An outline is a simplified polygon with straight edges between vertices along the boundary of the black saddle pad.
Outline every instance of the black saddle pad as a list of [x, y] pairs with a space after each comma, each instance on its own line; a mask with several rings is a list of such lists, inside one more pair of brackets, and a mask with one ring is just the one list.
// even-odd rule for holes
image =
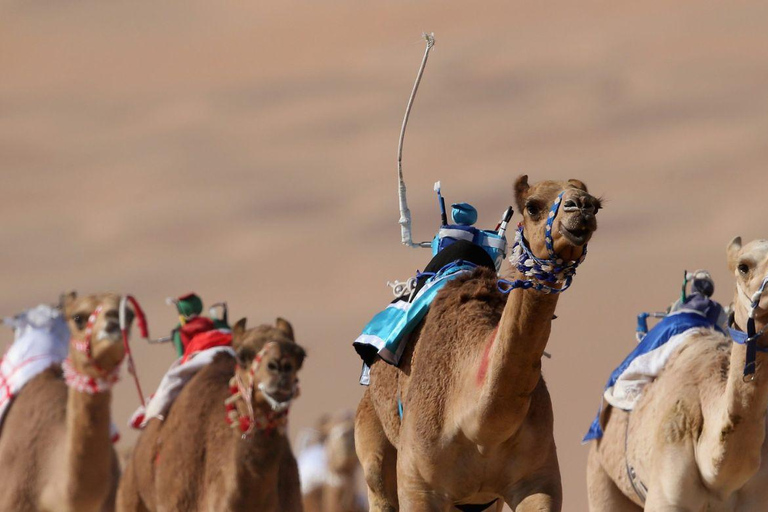
[[[450, 263], [460, 260], [467, 261], [474, 264], [496, 270], [494, 262], [488, 253], [480, 246], [468, 241], [460, 240], [443, 249], [436, 255], [432, 259], [424, 269], [423, 273], [435, 273]], [[424, 285], [429, 277], [427, 274], [418, 279], [413, 295], [414, 297]], [[407, 300], [407, 298], [401, 298], [394, 301], [401, 300]]]

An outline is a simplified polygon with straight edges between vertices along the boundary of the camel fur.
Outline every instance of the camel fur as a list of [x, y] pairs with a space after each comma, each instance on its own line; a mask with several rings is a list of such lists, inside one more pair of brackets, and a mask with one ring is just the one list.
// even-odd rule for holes
[[[497, 499], [497, 511], [506, 503], [516, 512], [561, 510], [561, 482], [553, 434], [553, 418], [551, 402], [541, 372], [541, 359], [549, 337], [551, 324], [559, 296], [530, 289], [516, 289], [505, 295], [498, 290], [495, 271], [479, 268], [471, 274], [457, 278], [440, 291], [421, 325], [415, 331], [398, 368], [377, 360], [371, 367], [371, 382], [358, 407], [355, 432], [358, 454], [365, 472], [371, 511], [448, 511], [461, 504], [484, 504]], [[529, 186], [527, 176], [520, 176], [515, 185], [515, 197], [529, 244], [536, 257], [548, 258], [544, 237], [547, 216], [558, 195], [563, 192], [563, 206], [554, 220], [552, 234], [555, 253], [564, 261], [578, 260], [596, 228], [596, 214], [601, 201], [590, 195], [581, 181], [546, 181]], [[401, 422], [398, 414], [398, 397], [402, 402], [404, 414]], [[523, 277], [515, 270], [515, 278]]]
[[[588, 464], [588, 492], [590, 508], [593, 512], [668, 511], [732, 511], [749, 512], [764, 511], [768, 502], [768, 447], [764, 441], [768, 408], [768, 354], [758, 351], [756, 372], [752, 381], [743, 375], [746, 357], [746, 347], [713, 330], [700, 330], [676, 350], [657, 379], [649, 385], [633, 411], [627, 412], [609, 407], [604, 416], [604, 437], [591, 445]], [[768, 273], [768, 240], [756, 240], [744, 246], [738, 236], [727, 247], [728, 265], [736, 280], [734, 302], [734, 325], [744, 331], [750, 308], [749, 300]], [[757, 332], [768, 323], [768, 294], [763, 294], [755, 315]], [[645, 503], [634, 489], [627, 473], [627, 464], [635, 469], [637, 480], [648, 490]], [[758, 346], [768, 347], [768, 338], [764, 335], [758, 339]]]
[[[298, 374], [305, 356], [304, 351], [294, 341], [292, 328], [286, 320], [278, 319], [276, 326], [264, 325], [246, 330], [244, 318], [233, 327], [233, 347], [237, 354], [237, 360], [227, 353], [219, 354], [187, 384], [173, 404], [165, 420], [151, 419], [140, 436], [119, 488], [117, 506], [118, 511], [215, 511], [232, 512], [257, 510], [261, 512], [302, 511], [298, 471], [287, 437], [278, 429], [256, 430], [247, 438], [227, 424], [225, 402], [231, 395], [230, 381], [236, 372], [245, 380], [254, 368], [253, 389], [262, 383], [270, 395], [284, 402], [293, 398]], [[254, 411], [268, 413], [272, 410], [262, 392], [254, 391], [251, 401]], [[260, 364], [257, 355], [268, 344]]]
[[[4, 420], [0, 436], [0, 512], [44, 511], [49, 512], [94, 512], [114, 510], [119, 474], [119, 462], [111, 441], [110, 428], [111, 394], [109, 390], [91, 394], [68, 387], [62, 375], [61, 365], [54, 365], [30, 380], [14, 400]], [[91, 359], [69, 346], [72, 365], [78, 372], [94, 377], [115, 369], [123, 359], [124, 349], [118, 322], [119, 295], [110, 294], [92, 295], [80, 298], [73, 292], [63, 297], [62, 304], [73, 340], [82, 339], [87, 319], [99, 305], [102, 309], [93, 326]]]

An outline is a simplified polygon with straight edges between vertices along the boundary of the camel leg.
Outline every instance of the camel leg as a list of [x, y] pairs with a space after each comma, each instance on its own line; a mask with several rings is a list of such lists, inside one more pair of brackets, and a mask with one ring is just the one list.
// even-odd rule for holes
[[141, 499], [139, 495], [133, 466], [135, 461], [131, 460], [126, 466], [119, 484], [117, 495], [117, 505], [115, 510], [118, 512], [150, 512]]
[[562, 486], [559, 466], [553, 440], [552, 447], [548, 452], [547, 457], [535, 474], [518, 483], [504, 494], [504, 500], [514, 512], [560, 512], [562, 508]]
[[507, 503], [514, 512], [560, 512], [562, 508], [562, 492], [558, 484], [556, 487], [549, 486], [536, 490], [525, 496], [519, 502], [513, 501], [507, 501]]
[[655, 470], [654, 478], [650, 481], [649, 491], [644, 510], [648, 512], [698, 512], [706, 505], [704, 497], [706, 493], [702, 486], [695, 457], [693, 442], [690, 438], [677, 442], [664, 445], [653, 460], [653, 466]]
[[624, 495], [602, 466], [599, 459], [599, 455], [597, 449], [597, 442], [594, 442], [588, 457], [587, 472], [588, 499], [590, 512], [642, 512], [642, 508], [637, 505]]
[[398, 510], [396, 465], [397, 461], [397, 452], [388, 440], [385, 434], [371, 402], [368, 389], [359, 403], [355, 421], [355, 442], [357, 455], [362, 466], [368, 489], [370, 512], [394, 512]]

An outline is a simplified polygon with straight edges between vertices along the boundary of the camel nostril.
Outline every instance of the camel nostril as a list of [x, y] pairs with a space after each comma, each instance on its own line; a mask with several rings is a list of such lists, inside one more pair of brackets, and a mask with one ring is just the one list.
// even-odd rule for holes
[[566, 211], [574, 211], [579, 208], [578, 204], [575, 200], [571, 199], [567, 199], [563, 204], [563, 209]]
[[104, 330], [108, 333], [111, 334], [116, 333], [120, 331], [120, 327], [118, 323], [114, 322], [109, 322], [106, 326]]

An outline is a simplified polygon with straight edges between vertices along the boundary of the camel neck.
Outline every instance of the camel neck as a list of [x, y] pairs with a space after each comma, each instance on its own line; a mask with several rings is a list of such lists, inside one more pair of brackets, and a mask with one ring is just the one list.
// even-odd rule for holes
[[[733, 342], [731, 347], [730, 362], [726, 387], [726, 391], [723, 397], [728, 413], [744, 419], [751, 418], [764, 422], [765, 415], [768, 408], [768, 360], [768, 354], [759, 350], [756, 354], [756, 370], [752, 376], [745, 377], [744, 372], [747, 356], [747, 345]], [[763, 345], [768, 337], [765, 333], [757, 341], [758, 345]]]
[[548, 294], [533, 290], [516, 289], [510, 292], [509, 296], [496, 331], [490, 335], [483, 350], [471, 392], [465, 397], [466, 403], [474, 413], [470, 415], [464, 433], [483, 447], [497, 445], [512, 436], [526, 417], [532, 394], [541, 380], [541, 359], [549, 337], [551, 325], [559, 294]]
[[248, 438], [243, 439], [240, 433], [233, 431], [231, 439], [233, 445], [231, 464], [229, 471], [234, 477], [234, 484], [229, 490], [227, 500], [231, 505], [233, 510], [244, 510], [252, 507], [257, 511], [260, 507], [269, 508], [268, 503], [277, 498], [264, 490], [267, 489], [276, 489], [278, 482], [278, 467], [284, 444], [283, 435], [273, 430], [269, 432], [261, 430], [255, 430]]
[[65, 488], [72, 502], [82, 504], [90, 502], [101, 503], [106, 497], [109, 491], [110, 475], [112, 471], [112, 445], [110, 437], [110, 419], [111, 391], [105, 391], [92, 394], [69, 388], [66, 413], [66, 444], [67, 484]]

